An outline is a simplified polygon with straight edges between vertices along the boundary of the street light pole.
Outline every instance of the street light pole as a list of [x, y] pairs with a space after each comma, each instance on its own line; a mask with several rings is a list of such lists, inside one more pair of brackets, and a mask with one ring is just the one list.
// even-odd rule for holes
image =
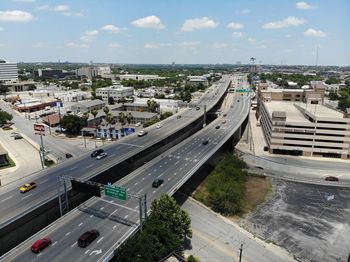
[[242, 258], [243, 246], [243, 245], [242, 243], [240, 249], [239, 247], [240, 254], [239, 258], [239, 262], [241, 262]]

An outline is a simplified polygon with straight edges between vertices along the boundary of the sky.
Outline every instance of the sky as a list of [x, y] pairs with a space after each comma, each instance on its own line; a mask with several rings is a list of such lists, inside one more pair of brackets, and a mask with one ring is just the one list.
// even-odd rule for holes
[[0, 59], [16, 62], [78, 62], [160, 64], [220, 64], [249, 63], [251, 57], [256, 58], [256, 63], [262, 64], [309, 65], [327, 65], [350, 66], [350, 0], [314, 0], [310, 1], [272, 0], [121, 0], [0, 0]]

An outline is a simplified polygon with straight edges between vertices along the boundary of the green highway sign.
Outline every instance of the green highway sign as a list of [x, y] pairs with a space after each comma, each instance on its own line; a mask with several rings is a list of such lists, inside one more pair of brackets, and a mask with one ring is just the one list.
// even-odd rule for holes
[[248, 89], [237, 89], [236, 92], [250, 92], [250, 90]]
[[114, 186], [105, 186], [104, 191], [105, 191], [105, 195], [108, 196], [122, 200], [126, 200], [127, 196], [127, 189], [122, 187]]

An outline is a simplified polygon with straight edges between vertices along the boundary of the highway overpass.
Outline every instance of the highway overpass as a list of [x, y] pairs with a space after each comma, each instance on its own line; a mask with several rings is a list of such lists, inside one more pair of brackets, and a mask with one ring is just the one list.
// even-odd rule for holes
[[[137, 199], [129, 198], [125, 201], [113, 199], [107, 196], [102, 196], [101, 198], [93, 197], [33, 236], [0, 258], [7, 261], [108, 261], [113, 255], [113, 251], [131, 235], [138, 230], [139, 220], [139, 208]], [[147, 195], [148, 203], [148, 209], [151, 202], [165, 192], [171, 195], [177, 190], [205, 163], [226, 143], [232, 142], [232, 137], [241, 135], [241, 126], [247, 123], [250, 105], [250, 95], [244, 94], [243, 96], [239, 95], [226, 113], [226, 117], [220, 117], [198, 132], [133, 172], [117, 183], [127, 188], [131, 192]], [[78, 247], [76, 241], [81, 234], [90, 229], [98, 229], [102, 235], [88, 247], [84, 249]], [[35, 240], [49, 235], [53, 242], [51, 246], [38, 255], [34, 254], [30, 251], [30, 246]], [[163, 185], [158, 188], [152, 188], [152, 182], [157, 178], [165, 179]], [[202, 145], [204, 140], [210, 141], [207, 145]]]
[[[154, 126], [144, 129], [148, 131], [148, 135], [139, 138], [136, 134], [124, 138], [119, 142], [103, 147], [108, 154], [106, 158], [100, 160], [92, 159], [88, 153], [78, 158], [74, 158], [59, 165], [43, 170], [24, 179], [2, 187], [0, 189], [0, 254], [4, 253], [59, 217], [59, 212], [57, 206], [57, 182], [60, 175], [69, 175], [80, 179], [87, 180], [96, 176], [129, 159], [135, 160], [133, 157], [144, 152], [148, 149], [160, 142], [165, 141], [171, 136], [189, 126], [196, 121], [200, 121], [203, 115], [204, 104], [207, 110], [212, 109], [218, 102], [225, 93], [231, 81], [231, 76], [224, 76], [218, 83], [210, 87], [202, 98], [198, 103], [200, 110], [193, 109], [187, 109], [180, 113], [162, 121], [162, 128], [158, 129]], [[36, 189], [24, 194], [19, 193], [19, 188], [23, 183], [34, 181], [39, 185]], [[81, 199], [76, 199], [75, 204], [80, 204]], [[187, 137], [183, 136], [179, 138], [181, 141]], [[181, 118], [177, 117], [181, 114]]]

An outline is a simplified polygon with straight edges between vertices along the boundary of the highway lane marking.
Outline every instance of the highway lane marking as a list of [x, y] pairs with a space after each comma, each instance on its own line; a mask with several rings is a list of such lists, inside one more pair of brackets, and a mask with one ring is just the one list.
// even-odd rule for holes
[[157, 192], [154, 190], [153, 193], [154, 194]]
[[174, 163], [176, 164], [174, 165], [176, 165], [180, 162], [178, 161]]
[[49, 181], [49, 179], [46, 179], [42, 181], [38, 184], [43, 184]]
[[135, 210], [139, 207], [138, 204], [135, 208]]
[[33, 195], [31, 194], [28, 195], [22, 198], [22, 200], [23, 200]]
[[116, 155], [117, 154], [112, 154], [107, 157], [112, 157]]
[[99, 243], [103, 240], [104, 237], [103, 236], [96, 242]]
[[157, 170], [158, 169], [154, 169], [153, 172], [156, 172]]
[[77, 243], [78, 242], [74, 242], [71, 246], [72, 247], [74, 247]]
[[38, 257], [42, 255], [42, 253], [40, 253], [36, 256]]
[[145, 180], [144, 176], [142, 179], [143, 180]]
[[101, 207], [100, 210], [102, 211], [104, 208], [105, 207]]
[[127, 209], [134, 212], [139, 212], [137, 211], [136, 211], [133, 209], [126, 206], [120, 205], [116, 203], [113, 203], [113, 204], [106, 200], [101, 198], [101, 199], [98, 200], [103, 201], [116, 206]]
[[151, 176], [151, 173], [149, 173], [148, 176]]
[[176, 171], [174, 174], [175, 175], [177, 175]]
[[68, 232], [64, 235], [67, 236], [71, 234], [71, 232]]
[[129, 215], [126, 215], [124, 218], [126, 219]]
[[166, 179], [169, 181], [170, 181], [171, 178]]
[[53, 246], [57, 244], [57, 241], [56, 241], [51, 245]]
[[113, 230], [118, 226], [114, 225], [113, 228]]
[[134, 185], [134, 186], [138, 185], [137, 181]]
[[144, 189], [140, 189], [137, 193], [138, 194], [140, 194], [143, 190]]
[[87, 169], [93, 166], [93, 164], [86, 166], [86, 170]]
[[4, 202], [12, 198], [14, 196], [10, 196], [6, 198], [2, 200], [0, 201], [3, 202]]
[[73, 170], [77, 168], [77, 166], [75, 166], [71, 168], [68, 170]]
[[118, 211], [118, 209], [116, 209], [108, 216], [112, 216], [114, 213]]
[[134, 144], [125, 143], [117, 143], [119, 144], [132, 146], [142, 148], [145, 146], [136, 145]]
[[90, 249], [89, 249], [87, 250], [86, 250], [85, 254], [89, 253]]
[[94, 217], [94, 215], [90, 215], [90, 218]]
[[83, 225], [83, 223], [81, 223], [78, 225], [79, 227]]

